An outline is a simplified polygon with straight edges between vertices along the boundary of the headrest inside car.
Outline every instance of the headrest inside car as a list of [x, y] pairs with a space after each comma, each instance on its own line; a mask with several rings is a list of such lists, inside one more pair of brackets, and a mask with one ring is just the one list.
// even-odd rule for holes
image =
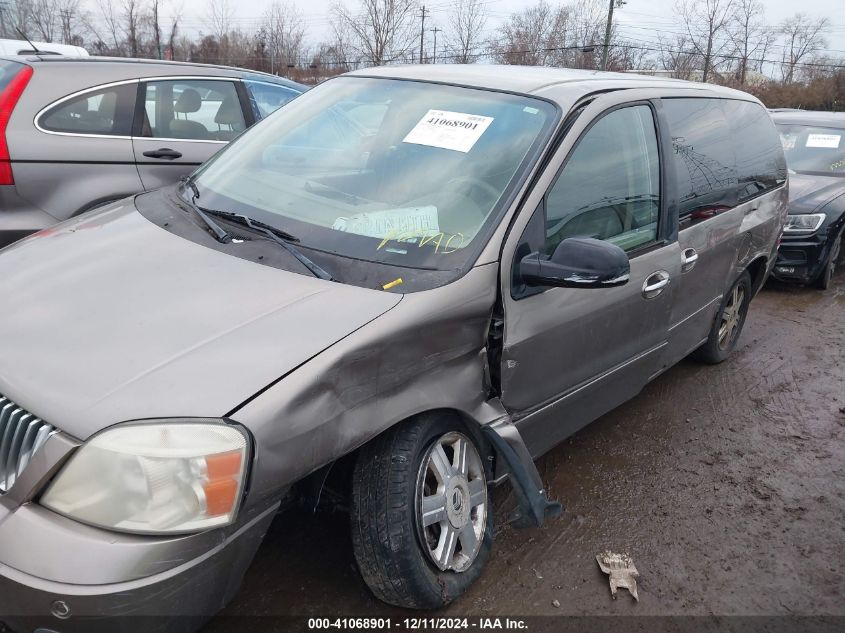
[[177, 100], [174, 106], [174, 111], [180, 113], [191, 113], [199, 111], [201, 107], [201, 98], [199, 92], [191, 87], [182, 91]]
[[222, 102], [214, 118], [214, 122], [221, 125], [235, 125], [244, 123], [239, 103], [234, 95], [228, 95]]

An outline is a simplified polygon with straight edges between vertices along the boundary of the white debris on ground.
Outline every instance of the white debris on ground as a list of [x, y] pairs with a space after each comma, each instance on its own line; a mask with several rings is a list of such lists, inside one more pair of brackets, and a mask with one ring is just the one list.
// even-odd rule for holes
[[609, 582], [612, 596], [615, 600], [617, 588], [624, 588], [628, 590], [635, 600], [638, 600], [636, 580], [639, 574], [632, 560], [628, 554], [619, 554], [606, 551], [597, 555], [596, 559], [601, 569], [604, 573], [609, 575]]

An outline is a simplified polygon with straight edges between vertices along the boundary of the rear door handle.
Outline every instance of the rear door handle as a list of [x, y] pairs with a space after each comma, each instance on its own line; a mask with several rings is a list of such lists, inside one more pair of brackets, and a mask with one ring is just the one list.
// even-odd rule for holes
[[161, 149], [143, 152], [143, 156], [153, 158], [171, 160], [177, 159], [182, 157], [182, 153], [169, 148], [159, 148]]
[[647, 299], [653, 298], [659, 295], [670, 283], [670, 274], [662, 269], [653, 273], [647, 277], [643, 284], [642, 291], [642, 295]]
[[695, 265], [699, 257], [697, 251], [693, 248], [688, 248], [683, 251], [681, 256], [682, 266], [682, 272], [687, 272], [692, 269]]

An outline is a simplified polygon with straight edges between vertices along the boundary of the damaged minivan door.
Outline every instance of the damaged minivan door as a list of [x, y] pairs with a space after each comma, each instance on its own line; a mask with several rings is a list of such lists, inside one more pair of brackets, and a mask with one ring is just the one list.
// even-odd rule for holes
[[[375, 597], [403, 608], [433, 609], [457, 599], [481, 574], [492, 550], [494, 509], [488, 486], [509, 480], [519, 505], [509, 520], [519, 527], [537, 526], [563, 509], [547, 495], [533, 460], [591, 420], [637, 394], [647, 382], [691, 352], [704, 362], [724, 361], [737, 344], [750, 300], [769, 272], [786, 211], [781, 151], [773, 125], [758, 101], [734, 91], [656, 79], [557, 70], [456, 66], [371, 68], [326, 81], [246, 132], [180, 185], [138, 195], [34, 235], [0, 252], [0, 295], [14, 298], [14, 309], [0, 313], [0, 618], [19, 630], [96, 631], [145, 630], [152, 615], [159, 631], [192, 631], [231, 599], [283, 501], [315, 497], [327, 486], [345, 499], [357, 567]], [[741, 147], [746, 129], [762, 139], [752, 156]], [[740, 127], [726, 117], [725, 99], [745, 113]], [[742, 198], [750, 177], [756, 181], [754, 198]]]

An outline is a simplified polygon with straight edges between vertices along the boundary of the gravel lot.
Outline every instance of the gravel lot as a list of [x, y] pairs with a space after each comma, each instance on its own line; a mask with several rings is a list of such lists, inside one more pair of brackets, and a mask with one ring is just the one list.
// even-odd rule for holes
[[[594, 423], [540, 460], [539, 466], [552, 496], [563, 501], [567, 513], [538, 530], [500, 528], [488, 570], [464, 598], [438, 615], [452, 616], [607, 615], [845, 615], [842, 544], [845, 531], [845, 276], [831, 292], [770, 283], [754, 301], [736, 354], [721, 366], [709, 367], [685, 361], [656, 380], [640, 396]], [[294, 512], [278, 517], [236, 599], [206, 632], [243, 631], [241, 615], [320, 617], [353, 616], [407, 617], [409, 613], [383, 605], [372, 598], [355, 571], [345, 516]], [[594, 556], [605, 549], [630, 553], [640, 573], [638, 604], [622, 589], [618, 600], [611, 600], [606, 576], [599, 571]], [[278, 620], [258, 620], [250, 630], [280, 630]], [[506, 491], [503, 487], [496, 495], [507, 505]]]

